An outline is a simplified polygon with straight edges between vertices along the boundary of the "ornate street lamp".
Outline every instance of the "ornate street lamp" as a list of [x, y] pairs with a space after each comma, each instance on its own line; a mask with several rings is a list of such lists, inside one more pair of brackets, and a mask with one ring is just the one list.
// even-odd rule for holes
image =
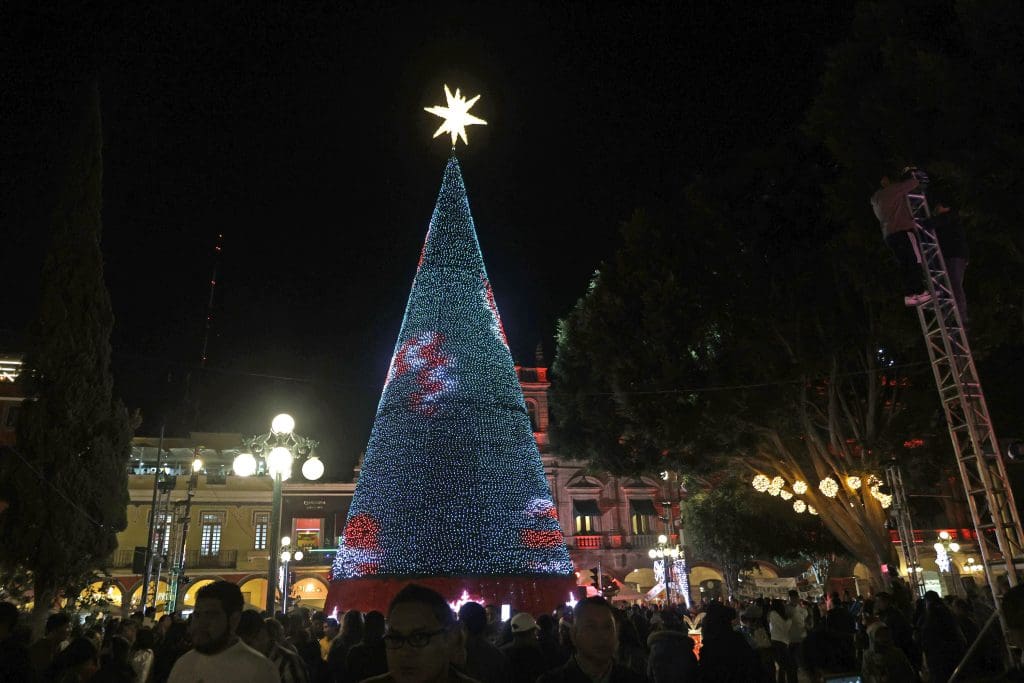
[[262, 459], [262, 471], [273, 478], [273, 494], [271, 514], [269, 547], [271, 551], [268, 563], [266, 608], [271, 615], [275, 614], [276, 591], [280, 541], [280, 527], [282, 500], [282, 482], [292, 477], [292, 469], [296, 458], [304, 460], [300, 471], [307, 480], [318, 480], [324, 472], [324, 464], [312, 452], [318, 445], [317, 441], [294, 433], [295, 421], [289, 414], [280, 414], [273, 418], [270, 431], [265, 434], [243, 438], [243, 445], [248, 451], [237, 456], [233, 463], [233, 472], [239, 476], [252, 476], [261, 469], [258, 459]]
[[681, 556], [681, 551], [678, 545], [668, 546], [668, 537], [663, 534], [658, 536], [658, 543], [657, 547], [650, 549], [648, 553], [649, 557], [656, 563], [661, 562], [665, 569], [666, 602], [671, 604], [671, 595], [672, 567], [673, 563]]

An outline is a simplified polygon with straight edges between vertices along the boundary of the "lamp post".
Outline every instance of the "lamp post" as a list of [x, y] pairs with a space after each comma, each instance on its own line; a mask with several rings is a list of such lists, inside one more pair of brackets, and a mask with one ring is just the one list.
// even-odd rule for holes
[[[960, 551], [960, 545], [954, 541], [948, 531], [943, 530], [939, 532], [938, 540], [933, 546], [936, 553], [936, 563], [941, 573], [954, 575], [951, 559], [951, 554]], [[954, 593], [959, 594], [956, 578], [952, 577]]]
[[268, 563], [266, 609], [271, 615], [275, 614], [275, 608], [280, 539], [280, 530], [282, 499], [282, 482], [291, 477], [295, 458], [304, 459], [301, 469], [303, 476], [310, 481], [319, 479], [324, 471], [324, 465], [312, 452], [318, 445], [317, 441], [299, 435], [294, 432], [295, 421], [289, 414], [280, 414], [273, 418], [269, 433], [243, 439], [243, 445], [250, 451], [239, 454], [233, 462], [233, 470], [236, 475], [249, 476], [256, 474], [260, 466], [257, 457], [262, 459], [263, 471], [273, 477], [273, 493], [268, 546], [271, 550]]
[[288, 598], [291, 586], [290, 573], [290, 562], [293, 560], [297, 562], [301, 561], [304, 556], [301, 548], [291, 546], [291, 537], [285, 536], [281, 538], [281, 546], [280, 557], [283, 568], [282, 603], [282, 611], [287, 613]]
[[662, 561], [665, 569], [666, 602], [671, 604], [671, 594], [672, 564], [681, 556], [681, 551], [678, 545], [668, 546], [668, 537], [663, 534], [658, 536], [658, 546], [649, 550], [648, 555], [654, 562]]

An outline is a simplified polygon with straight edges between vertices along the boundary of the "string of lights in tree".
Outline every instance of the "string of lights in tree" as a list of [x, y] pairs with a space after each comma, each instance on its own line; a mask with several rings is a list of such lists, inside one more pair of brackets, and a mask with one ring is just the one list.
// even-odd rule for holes
[[[787, 483], [781, 476], [770, 477], [762, 473], [757, 473], [750, 482], [756, 491], [779, 497], [785, 501], [807, 494], [809, 487], [807, 482], [800, 480], [794, 480], [788, 490]], [[854, 494], [867, 484], [870, 496], [877, 500], [884, 510], [892, 505], [892, 495], [882, 492], [881, 488], [884, 484], [876, 475], [869, 475], [863, 477], [856, 475], [849, 475], [838, 479], [844, 482], [849, 491]], [[839, 481], [831, 476], [826, 476], [819, 481], [818, 490], [827, 498], [835, 498], [840, 490]], [[812, 515], [817, 515], [819, 511], [798, 497], [792, 504], [795, 512], [799, 514], [806, 512]]]
[[[369, 577], [549, 576], [570, 577], [574, 574], [480, 249], [459, 165], [454, 155], [449, 160], [418, 265], [332, 573], [335, 580]], [[465, 132], [458, 127], [442, 126], [454, 139]]]

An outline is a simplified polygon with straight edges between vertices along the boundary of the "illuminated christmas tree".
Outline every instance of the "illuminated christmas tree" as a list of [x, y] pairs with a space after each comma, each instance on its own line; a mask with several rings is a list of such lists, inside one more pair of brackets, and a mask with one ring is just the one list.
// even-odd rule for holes
[[520, 609], [549, 610], [567, 600], [576, 582], [478, 242], [459, 165], [454, 155], [448, 163], [422, 252], [333, 571], [327, 609], [383, 609], [396, 591], [411, 581], [431, 586], [454, 601], [466, 591], [471, 597]]

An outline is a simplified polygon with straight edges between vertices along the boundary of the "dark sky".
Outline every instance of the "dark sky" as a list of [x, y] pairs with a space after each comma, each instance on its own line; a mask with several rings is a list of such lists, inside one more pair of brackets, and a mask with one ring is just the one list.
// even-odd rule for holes
[[59, 87], [73, 66], [94, 65], [102, 92], [105, 146], [103, 245], [116, 325], [113, 337], [115, 378], [125, 403], [144, 410], [143, 435], [158, 432], [161, 415], [178, 403], [183, 376], [198, 364], [215, 238], [224, 235], [199, 430], [256, 432], [282, 409], [295, 415], [300, 432], [323, 439], [322, 451], [335, 473], [343, 473], [365, 445], [447, 155], [447, 139], [430, 139], [439, 121], [422, 108], [443, 102], [442, 83], [482, 98], [472, 111], [490, 124], [469, 128], [470, 147], [459, 150], [481, 246], [516, 360], [529, 364], [539, 341], [550, 361], [556, 322], [584, 291], [591, 273], [616, 249], [618, 225], [638, 207], [671, 203], [692, 173], [706, 172], [797, 124], [819, 81], [826, 48], [843, 37], [851, 17], [850, 7], [810, 1], [762, 4], [706, 1], [612, 7], [610, 3], [471, 5], [430, 3], [252, 3], [138, 4], [97, 14], [7, 8], [1, 17], [0, 222], [5, 300], [4, 344], [15, 347], [33, 314], [46, 233], [44, 188], [49, 177], [47, 93]]

